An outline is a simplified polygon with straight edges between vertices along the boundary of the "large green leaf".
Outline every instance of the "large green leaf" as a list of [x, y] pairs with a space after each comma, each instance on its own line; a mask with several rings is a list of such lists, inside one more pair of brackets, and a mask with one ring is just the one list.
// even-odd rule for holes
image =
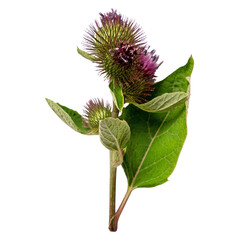
[[94, 62], [95, 61], [97, 60], [94, 56], [82, 50], [77, 47], [77, 50], [80, 55], [89, 60]]
[[122, 111], [124, 104], [124, 98], [121, 86], [120, 87], [117, 83], [113, 83], [113, 81], [111, 81], [109, 85], [109, 87], [111, 91], [113, 98], [114, 103], [117, 107], [119, 111]]
[[190, 85], [189, 86], [192, 70], [193, 70], [194, 62], [194, 61], [191, 55], [187, 63], [187, 64], [179, 68], [163, 80], [155, 84], [155, 90], [152, 97], [154, 98], [160, 95], [165, 93], [178, 92], [182, 91], [185, 92], [189, 93], [189, 89]]
[[46, 100], [49, 105], [59, 118], [64, 122], [70, 127], [74, 130], [80, 133], [85, 134], [91, 135], [98, 134], [91, 129], [92, 128], [87, 128], [84, 123], [83, 120], [82, 116], [77, 112], [73, 110], [54, 102], [49, 99], [46, 98]]
[[183, 92], [174, 92], [172, 93], [165, 93], [145, 103], [141, 104], [133, 103], [135, 106], [143, 110], [144, 111], [155, 113], [158, 113], [171, 110], [172, 109], [181, 104], [187, 100], [189, 96], [187, 93]]
[[[125, 109], [123, 111], [121, 118], [127, 121], [131, 130], [131, 135], [124, 158], [123, 164], [122, 165], [128, 180], [129, 188], [133, 189], [141, 187], [151, 187], [159, 185], [167, 181], [174, 169], [187, 134], [186, 117], [186, 104], [182, 103], [181, 105], [167, 112], [159, 113], [152, 113], [143, 111], [135, 106], [131, 104]], [[189, 93], [189, 81], [193, 67], [193, 60], [191, 56], [188, 62], [185, 66], [178, 69], [161, 82], [155, 84], [154, 98], [166, 93], [179, 92]]]

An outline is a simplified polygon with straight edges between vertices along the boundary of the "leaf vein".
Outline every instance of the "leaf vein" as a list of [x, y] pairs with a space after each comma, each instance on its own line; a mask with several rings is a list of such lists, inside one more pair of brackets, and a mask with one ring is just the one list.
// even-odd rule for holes
[[120, 146], [119, 146], [117, 138], [113, 135], [110, 129], [107, 125], [106, 123], [106, 128], [107, 128], [110, 134], [113, 138], [114, 139], [118, 150], [121, 151]]
[[132, 180], [131, 187], [133, 187], [135, 181], [144, 162], [149, 151], [157, 135], [165, 122], [170, 112], [168, 112], [165, 117], [164, 119], [157, 130], [149, 145], [141, 161], [137, 170], [133, 179]]
[[176, 151], [174, 149], [173, 151], [168, 154], [169, 155], [164, 156], [161, 158], [157, 160], [151, 164], [145, 167], [140, 170], [141, 172], [155, 165], [165, 159], [169, 162], [170, 161], [166, 158], [168, 157]]

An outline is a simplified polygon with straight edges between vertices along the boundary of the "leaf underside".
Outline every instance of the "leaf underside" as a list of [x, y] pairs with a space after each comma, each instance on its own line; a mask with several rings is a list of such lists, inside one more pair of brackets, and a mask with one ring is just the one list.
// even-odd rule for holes
[[149, 101], [145, 103], [141, 104], [134, 103], [134, 105], [144, 111], [155, 113], [159, 113], [161, 112], [168, 111], [183, 103], [187, 100], [189, 96], [187, 93], [183, 92], [174, 92], [172, 93], [164, 93], [163, 95], [156, 97]]
[[130, 129], [126, 121], [113, 118], [110, 117], [100, 121], [99, 127], [99, 131], [100, 139], [103, 145], [110, 150], [117, 151], [121, 151], [122, 148], [124, 148], [128, 141], [130, 137]]
[[84, 124], [82, 116], [76, 111], [73, 110], [61, 105], [62, 104], [56, 103], [54, 102], [49, 99], [46, 99], [47, 102], [52, 109], [60, 119], [64, 122], [70, 127], [74, 130], [80, 133], [89, 135], [98, 134], [94, 132], [89, 128], [87, 128]]
[[[131, 104], [126, 108], [123, 111], [121, 118], [127, 121], [131, 129], [131, 136], [127, 146], [126, 152], [124, 156], [123, 167], [128, 180], [128, 185], [133, 189], [141, 187], [153, 187], [162, 184], [168, 180], [175, 167], [187, 134], [186, 115], [186, 104], [182, 102], [182, 104], [166, 112], [156, 113], [146, 112]], [[162, 81], [155, 84], [155, 90], [152, 99], [166, 93], [181, 92], [189, 93], [189, 80], [193, 67], [193, 60], [191, 56], [186, 65], [178, 69]]]
[[107, 118], [105, 119], [100, 121], [99, 127], [99, 131], [100, 139], [103, 145], [110, 150], [111, 158], [111, 163], [116, 167], [123, 163], [123, 154], [122, 150], [126, 145], [129, 140], [130, 136], [130, 130], [129, 126], [125, 120], [121, 120], [113, 118]]

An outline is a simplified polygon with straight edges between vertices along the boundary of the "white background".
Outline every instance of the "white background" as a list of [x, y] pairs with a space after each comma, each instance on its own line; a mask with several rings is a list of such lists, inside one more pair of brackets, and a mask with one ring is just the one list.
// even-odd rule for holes
[[[240, 197], [239, 193], [240, 177], [239, 136], [240, 132], [239, 99], [239, 89], [240, 85], [239, 68], [240, 47], [239, 26], [240, 19], [238, 1], [195, 1], [191, 0], [173, 1], [135, 1], [123, 0], [119, 1], [43, 0], [39, 1], [27, 0], [18, 1], [4, 0], [0, 4], [0, 100], [1, 111], [0, 130], [0, 240], [10, 240], [112, 239], [144, 239], [185, 240], [240, 239]], [[86, 29], [98, 17], [98, 13], [110, 11], [111, 7], [117, 10], [125, 16], [136, 20], [142, 27], [152, 48], [156, 49], [164, 63], [157, 71], [159, 81], [177, 68], [185, 64], [192, 53], [195, 60], [195, 65], [192, 77], [192, 87], [188, 120], [188, 135], [176, 169], [167, 183], [157, 187], [148, 189], [138, 189], [133, 192], [120, 219], [118, 233], [108, 232], [108, 201], [109, 155], [107, 150], [101, 145], [98, 136], [86, 136], [78, 134], [67, 126], [54, 114], [45, 101], [45, 96], [82, 113], [83, 106], [90, 98], [99, 97], [111, 101], [106, 81], [98, 75], [94, 64], [78, 55], [76, 50], [77, 46], [82, 47], [83, 36]], [[120, 166], [118, 171], [117, 204], [119, 204], [127, 188], [126, 178]]]

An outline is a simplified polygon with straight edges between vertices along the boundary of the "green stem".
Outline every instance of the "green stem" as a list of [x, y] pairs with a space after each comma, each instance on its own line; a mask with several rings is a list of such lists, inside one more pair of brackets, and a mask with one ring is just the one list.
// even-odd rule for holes
[[114, 103], [113, 101], [113, 105], [112, 116], [114, 118], [118, 118], [119, 111], [115, 104]]
[[[115, 231], [117, 230], [115, 214], [116, 190], [116, 177], [117, 169], [110, 161], [110, 193], [109, 208], [109, 230], [111, 231]], [[113, 153], [114, 152], [110, 151], [110, 160], [111, 161]]]
[[[113, 151], [110, 151], [110, 190], [109, 209], [109, 230], [114, 232], [117, 231], [117, 227], [115, 213], [116, 192], [116, 178], [117, 168], [112, 164], [113, 160]], [[118, 118], [118, 116], [119, 112], [115, 104], [113, 102], [113, 106], [112, 117], [114, 118]]]

